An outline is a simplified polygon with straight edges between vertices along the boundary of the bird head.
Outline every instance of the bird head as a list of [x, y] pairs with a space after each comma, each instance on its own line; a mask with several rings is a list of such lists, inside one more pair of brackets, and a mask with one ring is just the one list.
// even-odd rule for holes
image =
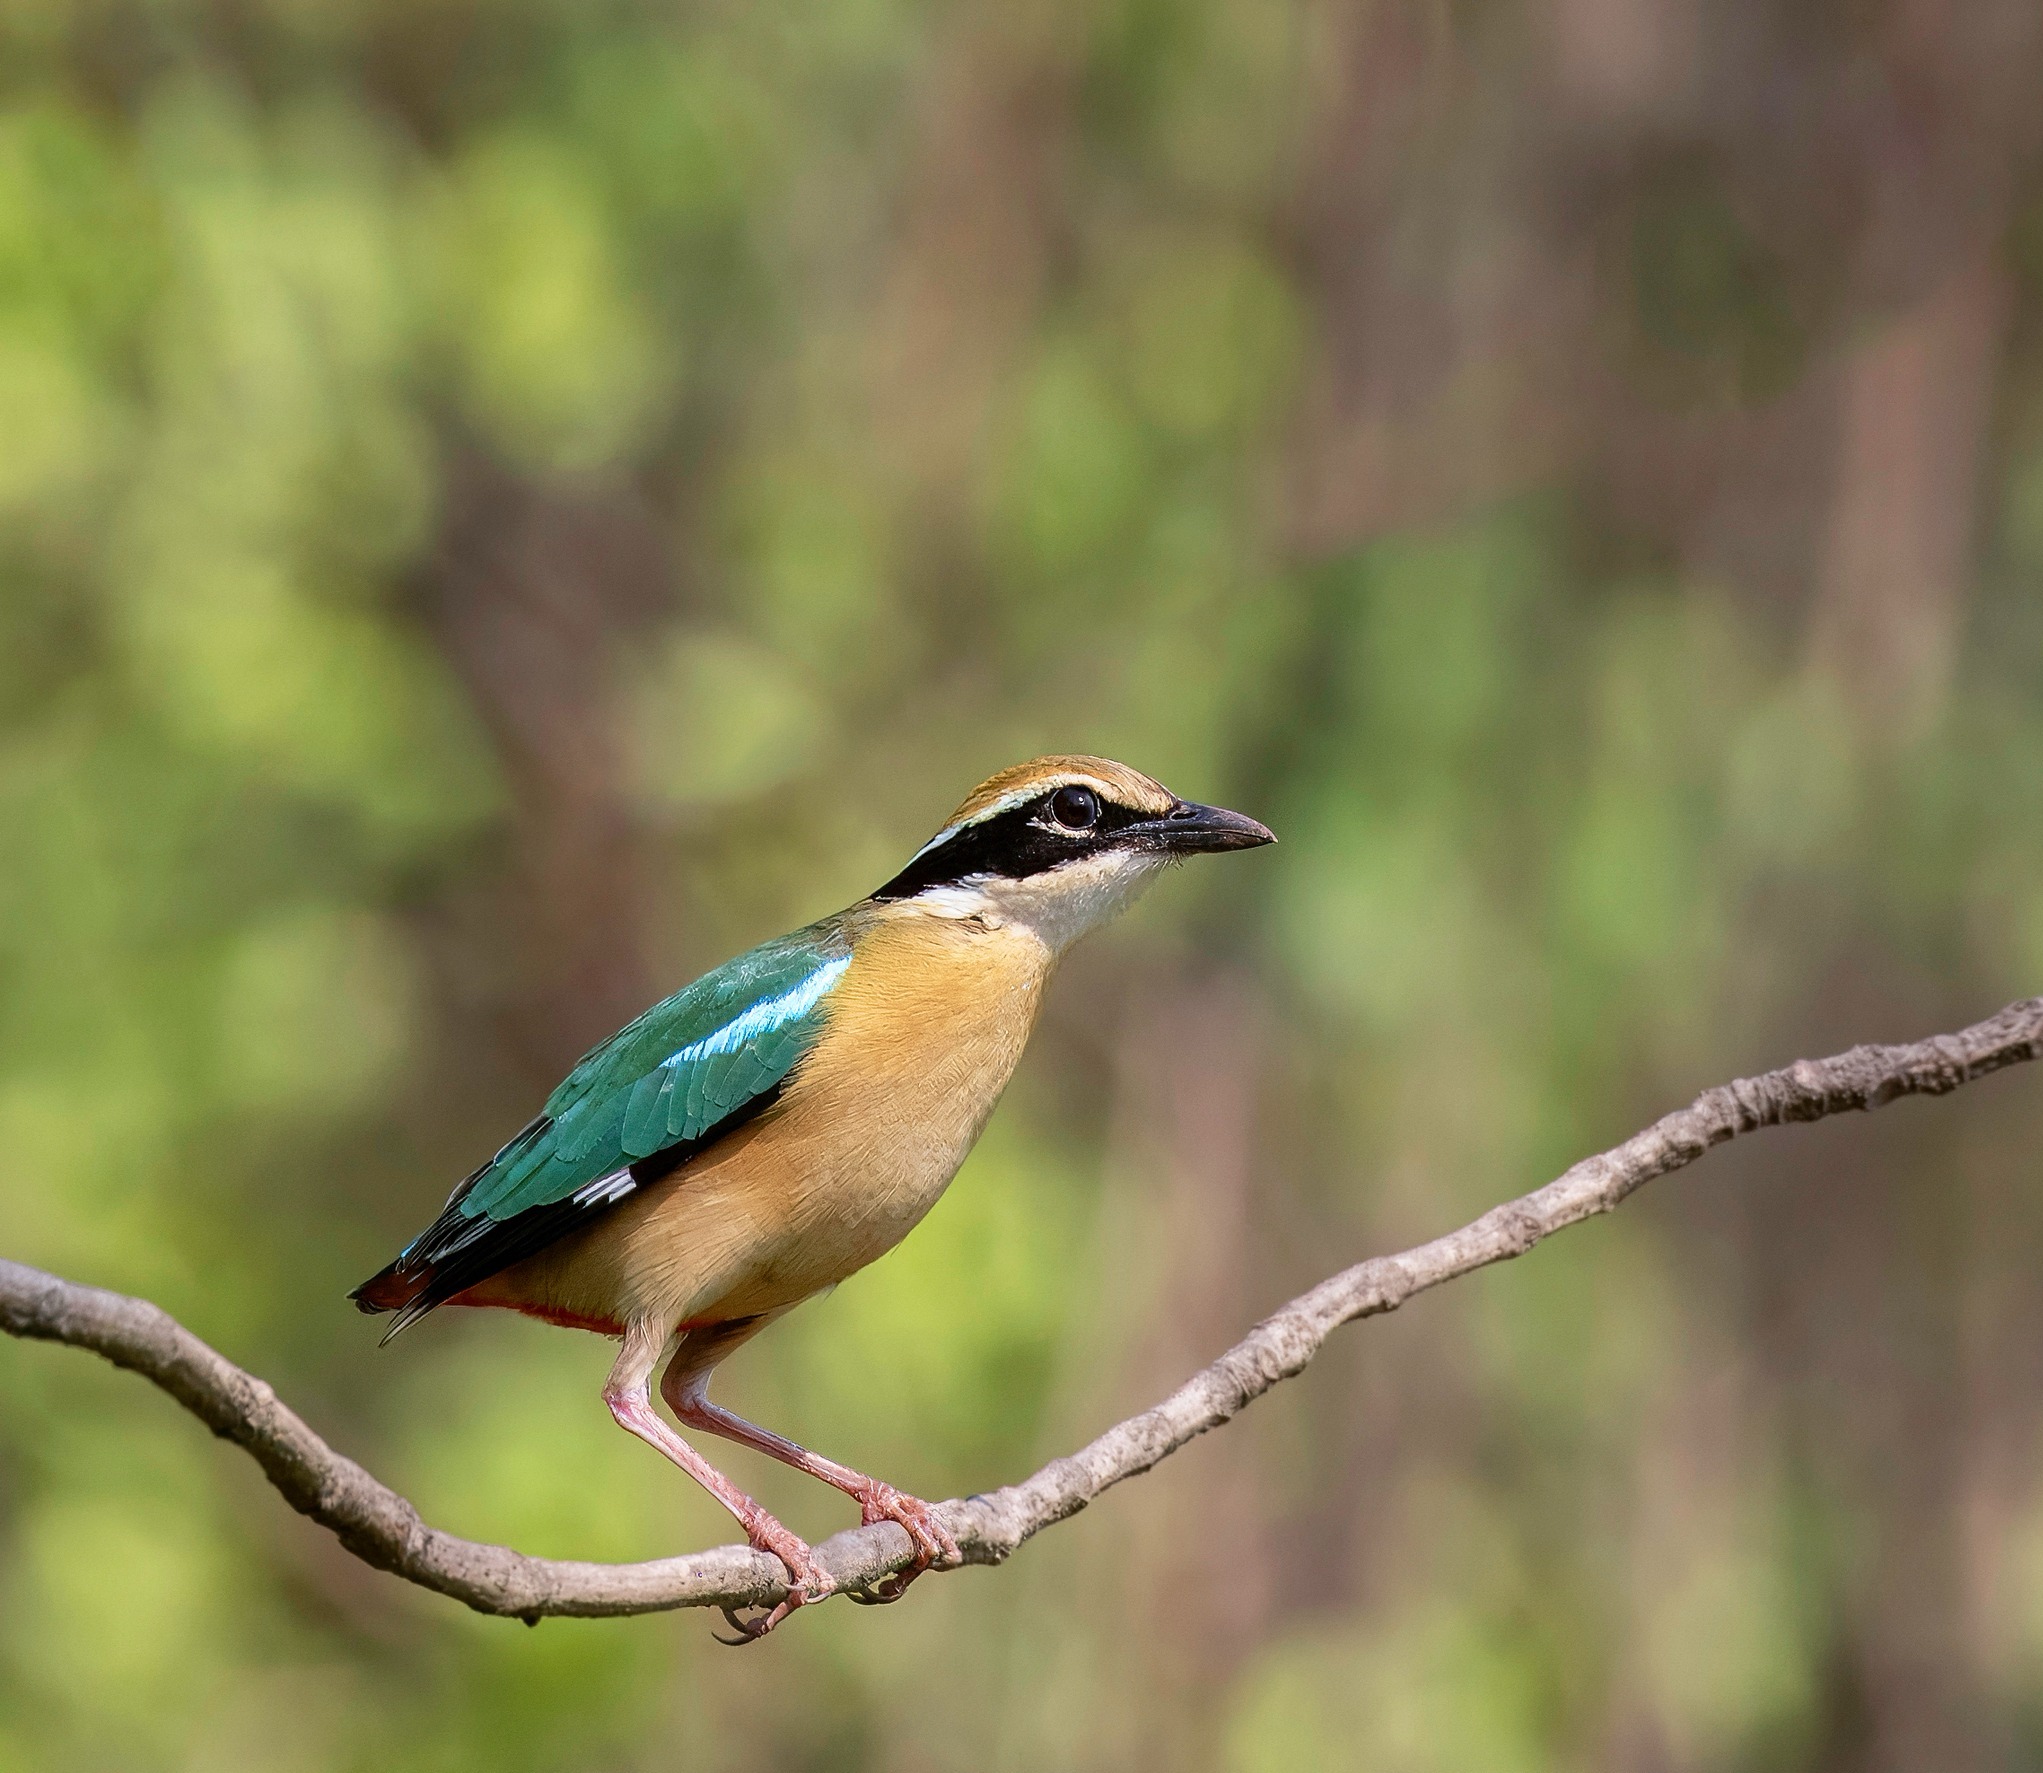
[[933, 914], [1027, 927], [1057, 952], [1125, 907], [1162, 868], [1193, 854], [1258, 846], [1276, 841], [1269, 829], [1242, 814], [1183, 800], [1143, 773], [1097, 756], [1046, 756], [1005, 770], [974, 789], [941, 830], [872, 898], [879, 903], [906, 902]]

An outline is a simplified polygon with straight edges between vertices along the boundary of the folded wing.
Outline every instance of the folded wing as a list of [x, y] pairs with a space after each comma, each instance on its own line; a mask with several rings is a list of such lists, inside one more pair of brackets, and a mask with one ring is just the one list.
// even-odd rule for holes
[[396, 1311], [390, 1336], [440, 1304], [578, 1228], [684, 1164], [769, 1106], [826, 1024], [829, 995], [850, 963], [849, 943], [833, 923], [771, 941], [704, 976], [648, 1011], [586, 1055], [548, 1099], [540, 1115], [457, 1187], [440, 1216], [388, 1266], [351, 1295], [364, 1311]]

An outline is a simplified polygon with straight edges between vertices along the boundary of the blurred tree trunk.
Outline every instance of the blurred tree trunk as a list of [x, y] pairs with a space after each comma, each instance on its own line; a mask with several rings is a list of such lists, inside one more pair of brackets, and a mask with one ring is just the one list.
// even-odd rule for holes
[[[490, 732], [512, 793], [511, 821], [473, 928], [458, 931], [460, 989], [490, 1000], [519, 1072], [554, 1077], [597, 1038], [643, 1009], [654, 993], [643, 956], [643, 854], [622, 757], [613, 694], [617, 670], [637, 635], [673, 605], [673, 574], [658, 518], [619, 484], [571, 488], [527, 477], [470, 448], [452, 452], [443, 522], [422, 593], [448, 659]], [[494, 932], [515, 932], [509, 953]]]

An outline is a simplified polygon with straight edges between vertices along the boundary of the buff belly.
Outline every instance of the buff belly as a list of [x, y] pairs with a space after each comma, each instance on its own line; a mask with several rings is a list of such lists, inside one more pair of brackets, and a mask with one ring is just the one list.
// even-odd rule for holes
[[827, 1029], [773, 1106], [755, 1121], [587, 1228], [471, 1290], [461, 1303], [510, 1307], [561, 1322], [616, 1332], [634, 1323], [699, 1327], [782, 1310], [833, 1285], [892, 1248], [928, 1211], [960, 1167], [1011, 1075], [1033, 1026], [1052, 959], [1048, 948], [1026, 931], [882, 908], [854, 941], [853, 963], [832, 995]]

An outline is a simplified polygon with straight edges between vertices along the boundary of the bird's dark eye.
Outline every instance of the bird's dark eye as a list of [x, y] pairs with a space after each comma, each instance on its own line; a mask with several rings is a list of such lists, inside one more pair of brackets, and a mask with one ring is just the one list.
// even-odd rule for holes
[[1099, 798], [1091, 789], [1076, 785], [1068, 785], [1053, 793], [1049, 803], [1049, 811], [1058, 824], [1075, 831], [1089, 830], [1097, 821], [1100, 814]]

